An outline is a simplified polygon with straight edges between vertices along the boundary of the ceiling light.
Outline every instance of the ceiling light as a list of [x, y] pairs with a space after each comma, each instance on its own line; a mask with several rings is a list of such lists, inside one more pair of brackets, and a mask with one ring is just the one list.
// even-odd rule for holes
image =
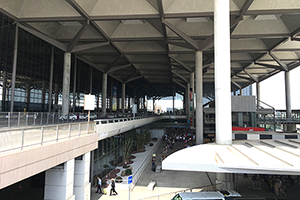
[[257, 15], [254, 20], [276, 20], [279, 18], [275, 15]]
[[122, 23], [126, 25], [137, 24], [144, 24], [144, 20], [121, 20]]
[[82, 26], [82, 24], [76, 21], [70, 21], [66, 22], [58, 22], [63, 26]]
[[186, 18], [186, 22], [191, 23], [207, 22], [209, 21], [209, 18], [207, 17], [198, 17], [194, 18]]

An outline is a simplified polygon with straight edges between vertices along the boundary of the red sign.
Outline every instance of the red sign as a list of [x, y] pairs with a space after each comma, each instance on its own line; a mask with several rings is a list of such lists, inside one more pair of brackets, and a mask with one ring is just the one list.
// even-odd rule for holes
[[255, 127], [232, 127], [232, 131], [265, 131], [265, 128]]

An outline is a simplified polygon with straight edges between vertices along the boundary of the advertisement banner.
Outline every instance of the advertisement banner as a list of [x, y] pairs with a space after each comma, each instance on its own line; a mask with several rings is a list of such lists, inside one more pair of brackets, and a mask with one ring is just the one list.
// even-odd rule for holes
[[112, 111], [117, 111], [117, 87], [115, 83], [113, 86], [113, 91], [112, 106]]

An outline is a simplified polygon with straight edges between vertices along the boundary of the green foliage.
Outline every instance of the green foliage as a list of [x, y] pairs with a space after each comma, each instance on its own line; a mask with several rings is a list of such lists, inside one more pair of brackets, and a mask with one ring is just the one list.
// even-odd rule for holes
[[115, 182], [118, 183], [122, 183], [123, 182], [123, 178], [119, 176], [117, 178], [116, 176]]
[[137, 151], [143, 151], [144, 150], [145, 138], [145, 134], [141, 133], [137, 134]]
[[125, 169], [129, 167], [131, 165], [124, 165], [123, 168], [125, 168]]
[[125, 171], [126, 175], [132, 175], [132, 170], [130, 169], [126, 169]]
[[133, 142], [131, 138], [129, 138], [125, 141], [124, 148], [124, 157], [126, 162], [130, 161], [129, 160], [130, 155], [132, 146], [133, 144]]
[[149, 146], [153, 146], [155, 144], [151, 143], [150, 142]]
[[109, 168], [109, 165], [108, 164], [104, 164], [103, 167], [105, 168]]
[[148, 144], [150, 141], [151, 134], [149, 130], [147, 129], [145, 132], [145, 144]]

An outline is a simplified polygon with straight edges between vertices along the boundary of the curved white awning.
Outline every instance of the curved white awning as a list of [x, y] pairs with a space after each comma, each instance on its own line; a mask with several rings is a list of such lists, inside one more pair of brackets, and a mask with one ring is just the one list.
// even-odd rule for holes
[[232, 145], [205, 144], [187, 148], [174, 153], [168, 156], [162, 163], [162, 170], [169, 170], [192, 171], [231, 173], [247, 173], [270, 174], [280, 174], [295, 175], [300, 173], [300, 140], [295, 139], [278, 140], [238, 141], [234, 141]]

